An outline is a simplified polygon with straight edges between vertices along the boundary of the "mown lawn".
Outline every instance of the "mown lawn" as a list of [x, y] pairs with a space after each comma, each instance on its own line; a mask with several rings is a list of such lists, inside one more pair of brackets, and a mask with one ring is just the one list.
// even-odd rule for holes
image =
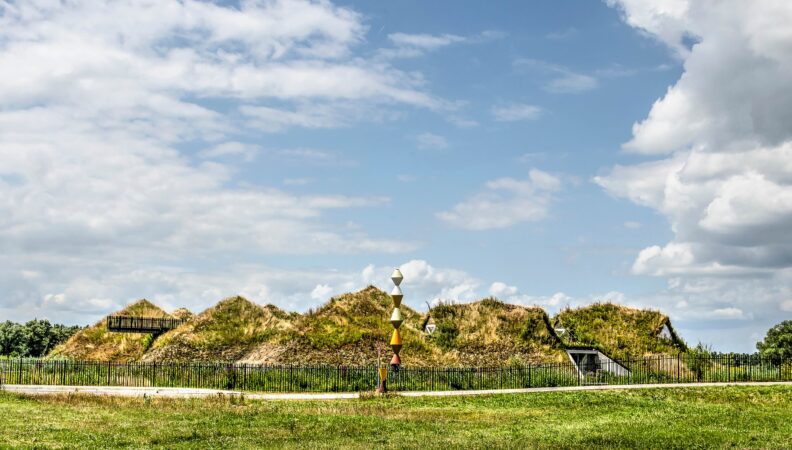
[[0, 448], [59, 447], [90, 448], [111, 447], [152, 448], [317, 448], [460, 448], [590, 447], [665, 448], [792, 448], [792, 386], [758, 387], [727, 387], [588, 392], [570, 392], [440, 398], [389, 398], [314, 402], [233, 400], [217, 398], [197, 400], [133, 399], [78, 396], [26, 397], [0, 392]]

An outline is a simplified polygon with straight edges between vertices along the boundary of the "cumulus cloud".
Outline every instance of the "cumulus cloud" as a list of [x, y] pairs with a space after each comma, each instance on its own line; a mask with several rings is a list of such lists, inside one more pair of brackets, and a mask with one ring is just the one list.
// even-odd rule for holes
[[502, 282], [495, 282], [491, 284], [489, 290], [489, 294], [498, 297], [512, 295], [516, 294], [518, 290], [516, 286], [510, 286]]
[[674, 237], [670, 242], [653, 244], [639, 252], [632, 267], [634, 273], [669, 277], [669, 291], [654, 300], [679, 312], [679, 317], [712, 320], [746, 319], [746, 335], [759, 336], [774, 322], [790, 297], [789, 284], [792, 267], [792, 248], [788, 230], [792, 229], [792, 92], [789, 87], [792, 76], [792, 5], [787, 2], [693, 1], [684, 0], [660, 1], [611, 0], [607, 3], [618, 7], [627, 23], [667, 46], [683, 64], [684, 73], [650, 109], [647, 117], [633, 126], [633, 137], [623, 145], [624, 151], [647, 157], [647, 162], [615, 167], [594, 181], [611, 194], [653, 209], [668, 218]]
[[[262, 155], [258, 145], [243, 144], [237, 137], [295, 127], [333, 127], [371, 118], [360, 111], [401, 106], [435, 109], [442, 102], [425, 92], [420, 74], [403, 72], [382, 61], [369, 61], [353, 54], [367, 31], [360, 14], [332, 3], [295, 0], [243, 2], [234, 7], [206, 2], [165, 0], [153, 3], [129, 2], [5, 2], [0, 5], [0, 262], [0, 283], [5, 291], [0, 308], [39, 308], [43, 303], [75, 313], [109, 309], [143, 295], [177, 304], [193, 295], [201, 299], [244, 291], [265, 297], [279, 291], [257, 280], [268, 267], [244, 268], [239, 265], [261, 256], [369, 252], [399, 252], [416, 248], [412, 242], [371, 237], [357, 226], [335, 225], [324, 216], [331, 210], [376, 207], [389, 201], [384, 197], [296, 194], [261, 184], [240, 183], [234, 178], [239, 163]], [[332, 285], [318, 277], [313, 280], [308, 295], [317, 283]], [[209, 266], [224, 275], [207, 276]]]
[[[594, 180], [611, 193], [657, 210], [670, 219], [675, 235], [674, 241], [663, 246], [652, 246], [642, 251], [634, 265], [635, 272], [659, 275], [674, 273], [754, 273], [792, 266], [792, 249], [787, 232], [792, 226], [792, 101], [789, 85], [792, 75], [792, 36], [787, 25], [792, 18], [792, 6], [777, 2], [749, 5], [739, 2], [674, 2], [652, 3], [626, 1], [618, 3], [628, 23], [645, 31], [673, 48], [684, 61], [685, 73], [651, 109], [647, 118], [634, 126], [632, 139], [624, 145], [626, 151], [663, 157], [649, 162], [628, 166], [620, 166]], [[688, 49], [685, 44], [692, 35], [698, 42]]]
[[487, 182], [485, 191], [474, 195], [462, 202], [455, 205], [451, 210], [438, 213], [437, 217], [453, 226], [471, 230], [484, 230], [510, 227], [519, 223], [537, 221], [546, 218], [549, 212], [549, 208], [554, 199], [554, 193], [560, 189], [562, 185], [560, 178], [537, 169], [531, 169], [528, 179], [500, 178]]

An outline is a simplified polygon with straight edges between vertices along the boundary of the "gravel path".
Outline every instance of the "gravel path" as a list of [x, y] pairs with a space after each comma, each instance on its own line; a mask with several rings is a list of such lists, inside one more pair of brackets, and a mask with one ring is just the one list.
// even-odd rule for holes
[[[246, 399], [261, 400], [321, 400], [352, 399], [360, 397], [358, 393], [251, 393], [227, 390], [179, 388], [130, 387], [27, 385], [4, 385], [1, 389], [7, 392], [31, 395], [48, 395], [69, 394], [100, 395], [130, 397], [144, 397], [196, 398], [222, 395], [229, 396], [239, 396], [244, 395]], [[657, 388], [711, 387], [726, 386], [760, 386], [781, 385], [792, 386], [792, 382], [756, 382], [734, 383], [719, 382], [715, 383], [648, 384], [638, 385], [608, 385], [561, 387], [490, 390], [448, 391], [402, 392], [398, 394], [407, 397], [481, 395], [579, 391], [640, 389]]]

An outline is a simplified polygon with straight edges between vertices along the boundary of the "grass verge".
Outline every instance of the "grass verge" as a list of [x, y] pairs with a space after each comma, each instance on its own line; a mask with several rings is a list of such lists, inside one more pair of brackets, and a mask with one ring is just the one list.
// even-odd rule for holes
[[735, 387], [548, 393], [442, 398], [370, 398], [357, 400], [304, 402], [281, 401], [263, 402], [224, 398], [186, 400], [95, 397], [69, 395], [45, 397], [27, 397], [0, 392], [0, 447], [13, 448], [45, 447], [60, 448], [128, 447], [133, 448], [447, 448], [451, 447], [486, 448], [569, 448], [592, 447], [623, 448], [792, 448], [792, 388], [787, 386]]

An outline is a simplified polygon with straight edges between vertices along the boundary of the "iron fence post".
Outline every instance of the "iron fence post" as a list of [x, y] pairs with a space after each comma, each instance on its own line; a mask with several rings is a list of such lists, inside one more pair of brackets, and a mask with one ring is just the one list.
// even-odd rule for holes
[[528, 367], [528, 388], [531, 388], [532, 374], [532, 365], [529, 364]]

